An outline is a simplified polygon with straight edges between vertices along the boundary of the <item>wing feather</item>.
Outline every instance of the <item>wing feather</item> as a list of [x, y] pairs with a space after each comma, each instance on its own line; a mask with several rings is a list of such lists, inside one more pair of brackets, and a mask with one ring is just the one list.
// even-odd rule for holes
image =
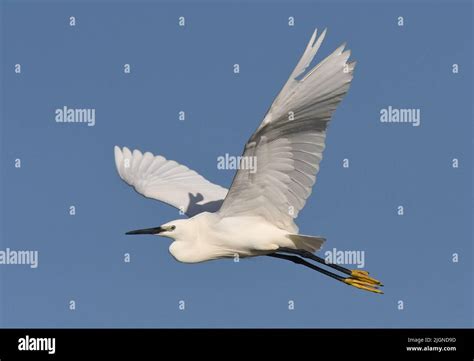
[[219, 209], [227, 193], [227, 189], [210, 182], [196, 172], [176, 162], [160, 156], [154, 156], [150, 151], [143, 154], [138, 150], [131, 151], [126, 147], [120, 149], [117, 145], [114, 149], [115, 155], [115, 162], [118, 173], [122, 179], [139, 193], [147, 197], [164, 202], [184, 211], [189, 216], [193, 216], [204, 211], [214, 212]]
[[246, 144], [242, 157], [256, 157], [256, 170], [241, 169], [236, 173], [231, 187], [219, 211], [220, 216], [253, 215], [262, 217], [284, 229], [296, 233], [297, 228], [293, 221], [304, 206], [315, 182], [325, 145], [326, 130], [332, 114], [348, 90], [353, 74], [355, 62], [348, 62], [350, 51], [344, 49], [346, 44], [342, 45], [308, 72], [306, 72], [327, 33], [325, 29], [318, 38], [317, 31], [314, 32], [301, 58], [267, 113], [259, 127]]

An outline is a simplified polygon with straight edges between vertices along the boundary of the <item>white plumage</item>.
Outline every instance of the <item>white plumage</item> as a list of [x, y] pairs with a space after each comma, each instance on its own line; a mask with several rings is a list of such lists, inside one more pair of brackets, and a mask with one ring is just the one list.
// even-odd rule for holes
[[227, 193], [227, 189], [210, 182], [196, 172], [184, 166], [160, 156], [155, 156], [149, 152], [143, 154], [137, 150], [131, 151], [125, 147], [121, 149], [115, 145], [115, 161], [117, 170], [121, 178], [128, 184], [134, 187], [137, 192], [147, 197], [167, 203], [181, 210], [187, 215], [191, 217], [204, 211], [214, 212], [219, 209]]
[[[265, 255], [286, 259], [302, 264], [353, 286], [375, 292], [380, 282], [371, 278], [366, 271], [352, 271], [333, 265], [327, 265], [351, 276], [345, 279], [303, 260], [308, 258], [324, 264], [322, 259], [312, 254], [320, 248], [325, 240], [321, 237], [299, 235], [294, 220], [310, 195], [316, 179], [325, 146], [326, 130], [332, 114], [346, 93], [352, 79], [355, 62], [348, 62], [350, 51], [341, 46], [309, 71], [306, 71], [316, 54], [326, 34], [326, 30], [318, 37], [315, 31], [298, 63], [257, 129], [246, 144], [243, 153], [243, 157], [256, 157], [256, 169], [241, 169], [237, 171], [229, 190], [210, 182], [187, 167], [148, 152], [144, 154], [137, 150], [115, 147], [115, 162], [120, 177], [144, 196], [162, 201], [181, 209], [192, 218], [175, 220], [158, 227], [128, 232], [128, 234], [154, 234], [174, 239], [169, 250], [178, 261], [192, 263], [227, 257], [243, 257]], [[284, 254], [296, 254], [302, 258]]]

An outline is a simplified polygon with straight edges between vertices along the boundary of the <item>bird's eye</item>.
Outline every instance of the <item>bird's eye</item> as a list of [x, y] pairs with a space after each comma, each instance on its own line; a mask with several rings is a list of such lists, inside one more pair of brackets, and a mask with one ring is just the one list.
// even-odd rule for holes
[[177, 226], [171, 225], [170, 227], [170, 231], [174, 231], [176, 227]]

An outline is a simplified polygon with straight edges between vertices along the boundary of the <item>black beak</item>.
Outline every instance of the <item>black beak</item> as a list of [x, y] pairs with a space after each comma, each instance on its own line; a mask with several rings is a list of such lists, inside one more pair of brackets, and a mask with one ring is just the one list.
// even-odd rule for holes
[[126, 235], [153, 235], [158, 234], [166, 230], [161, 227], [153, 227], [155, 228], [142, 229], [126, 232]]

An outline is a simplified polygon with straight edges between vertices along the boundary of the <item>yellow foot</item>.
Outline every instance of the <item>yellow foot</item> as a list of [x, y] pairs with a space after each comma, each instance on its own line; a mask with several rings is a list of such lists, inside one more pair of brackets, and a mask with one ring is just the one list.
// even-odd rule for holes
[[366, 271], [360, 270], [352, 270], [351, 273], [352, 278], [368, 283], [372, 285], [380, 286], [384, 286], [383, 285], [380, 281], [373, 278], [368, 275], [370, 274]]
[[379, 287], [373, 283], [372, 283], [360, 280], [355, 278], [349, 277], [350, 278], [346, 278], [342, 281], [347, 284], [360, 289], [376, 293], [383, 294], [383, 292], [377, 288]]

